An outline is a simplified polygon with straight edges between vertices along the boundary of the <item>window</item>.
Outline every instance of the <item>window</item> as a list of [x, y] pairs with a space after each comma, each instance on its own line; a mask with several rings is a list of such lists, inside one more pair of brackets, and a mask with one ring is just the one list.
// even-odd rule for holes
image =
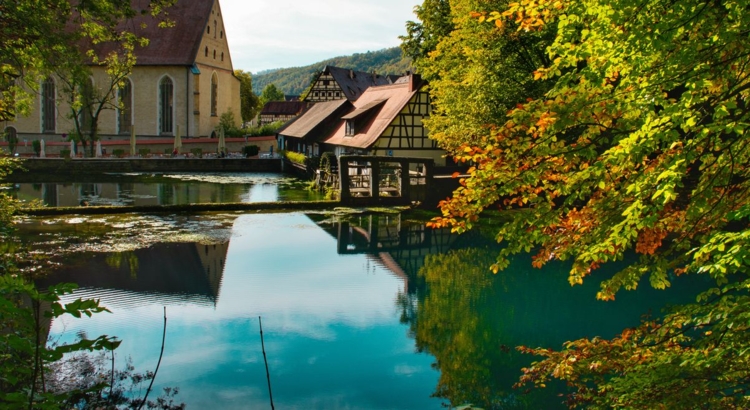
[[56, 128], [56, 107], [55, 102], [56, 96], [55, 83], [52, 78], [48, 78], [42, 85], [42, 99], [41, 104], [42, 126], [42, 132], [47, 133], [54, 133]]
[[207, 28], [207, 34], [210, 34], [211, 29], [210, 31], [210, 25], [208, 25]]
[[217, 22], [215, 19], [214, 24], [214, 37], [215, 39], [217, 35], [216, 31], [217, 33]]
[[335, 96], [336, 98], [340, 98], [340, 92], [335, 92]]
[[329, 86], [330, 82], [330, 80], [323, 80], [323, 85], [325, 86]]
[[354, 120], [352, 119], [347, 119], [346, 122], [345, 136], [351, 136], [355, 135], [355, 127]]
[[159, 87], [159, 132], [163, 134], [173, 133], [173, 83], [171, 79], [165, 76], [160, 82]]
[[217, 110], [218, 90], [218, 78], [216, 73], [213, 73], [211, 80], [211, 116], [217, 116]]
[[16, 128], [12, 127], [6, 127], [5, 130], [5, 137], [6, 141], [18, 141], [17, 136], [17, 132]]
[[220, 31], [220, 38], [223, 39], [223, 31], [224, 30]]
[[224, 61], [224, 54], [222, 51], [221, 56], [221, 61]]
[[216, 50], [214, 50], [213, 53], [213, 59], [216, 59]]
[[118, 132], [121, 134], [128, 134], [131, 132], [132, 122], [132, 108], [133, 104], [132, 85], [130, 80], [126, 79], [122, 87], [119, 88], [118, 93]]
[[209, 56], [208, 55], [208, 49], [209, 48], [205, 47], [205, 57]]

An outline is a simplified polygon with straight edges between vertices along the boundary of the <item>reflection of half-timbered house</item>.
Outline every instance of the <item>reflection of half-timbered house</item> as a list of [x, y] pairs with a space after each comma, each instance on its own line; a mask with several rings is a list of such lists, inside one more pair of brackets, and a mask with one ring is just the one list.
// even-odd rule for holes
[[368, 88], [373, 86], [390, 84], [394, 79], [392, 76], [382, 76], [372, 73], [368, 73], [330, 66], [326, 66], [313, 82], [313, 85], [304, 100], [308, 102], [319, 102], [346, 99], [352, 101], [357, 100]]
[[[446, 166], [445, 151], [437, 147], [436, 142], [430, 139], [423, 125], [423, 119], [429, 116], [431, 108], [430, 98], [425, 88], [426, 84], [418, 75], [412, 74], [400, 78], [393, 84], [369, 87], [359, 98], [348, 105], [341, 103], [341, 107], [350, 107], [342, 115], [335, 115], [340, 111], [328, 110], [325, 116], [314, 107], [303, 114], [285, 128], [279, 131], [279, 138], [282, 148], [311, 155], [318, 155], [323, 152], [333, 152], [338, 156], [345, 154], [359, 154], [398, 157], [416, 157], [433, 159], [437, 166]], [[333, 126], [323, 126], [324, 122], [330, 124], [333, 116], [336, 120]]]

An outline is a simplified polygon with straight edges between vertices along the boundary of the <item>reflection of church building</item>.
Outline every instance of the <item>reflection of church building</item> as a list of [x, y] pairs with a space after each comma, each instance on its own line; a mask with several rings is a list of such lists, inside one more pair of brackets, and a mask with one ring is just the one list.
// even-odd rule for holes
[[195, 243], [161, 243], [145, 248], [129, 252], [107, 254], [101, 253], [85, 259], [81, 264], [71, 262], [38, 281], [37, 285], [42, 288], [61, 282], [76, 283], [80, 286], [74, 297], [101, 299], [103, 306], [132, 307], [148, 304], [178, 304], [217, 305], [229, 243], [225, 243], [207, 245]]
[[[138, 137], [170, 137], [179, 132], [183, 137], [206, 137], [212, 135], [222, 113], [232, 110], [236, 119], [240, 112], [239, 80], [234, 76], [219, 0], [180, 0], [168, 10], [169, 18], [175, 22], [174, 28], [158, 28], [158, 21], [148, 16], [136, 16], [128, 27], [139, 35], [149, 38], [151, 43], [145, 48], [136, 48], [137, 63], [124, 85], [117, 90], [117, 99], [122, 102], [122, 108], [106, 110], [101, 114], [99, 122], [100, 136], [106, 138], [127, 138], [133, 129]], [[0, 129], [16, 135], [21, 142], [40, 139], [53, 140], [60, 139], [61, 134], [70, 133], [75, 129], [71, 116], [71, 109], [60, 78], [53, 76], [39, 84], [39, 94], [29, 117], [18, 117], [16, 121], [0, 124]], [[111, 82], [102, 68], [94, 66], [91, 81], [94, 89], [107, 87]]]

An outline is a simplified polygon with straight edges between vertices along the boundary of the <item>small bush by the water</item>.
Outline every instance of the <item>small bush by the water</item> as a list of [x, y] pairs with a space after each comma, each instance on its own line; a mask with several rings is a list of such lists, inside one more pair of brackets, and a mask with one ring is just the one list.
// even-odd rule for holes
[[260, 147], [256, 145], [247, 145], [249, 146], [244, 146], [242, 149], [243, 154], [247, 157], [258, 155], [259, 151], [260, 151]]
[[124, 149], [113, 149], [112, 154], [114, 156], [118, 158], [120, 158], [124, 157], [125, 153]]
[[301, 153], [297, 153], [288, 151], [284, 151], [283, 155], [290, 161], [301, 165], [305, 165], [306, 163], [306, 159], [305, 155]]
[[190, 151], [193, 156], [198, 157], [202, 157], [202, 152], [204, 151], [200, 148], [192, 148]]
[[150, 155], [151, 151], [150, 149], [146, 148], [141, 148], [143, 149], [139, 149], [139, 155], [142, 157], [146, 157]]
[[60, 157], [63, 158], [69, 158], [71, 153], [71, 151], [66, 149], [60, 151]]

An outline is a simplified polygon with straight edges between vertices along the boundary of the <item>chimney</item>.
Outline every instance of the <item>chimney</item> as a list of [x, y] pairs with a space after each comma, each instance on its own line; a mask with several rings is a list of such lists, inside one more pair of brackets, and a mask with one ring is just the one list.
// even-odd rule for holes
[[419, 74], [410, 74], [409, 77], [409, 91], [411, 92], [415, 91], [420, 87], [422, 82], [421, 77]]

